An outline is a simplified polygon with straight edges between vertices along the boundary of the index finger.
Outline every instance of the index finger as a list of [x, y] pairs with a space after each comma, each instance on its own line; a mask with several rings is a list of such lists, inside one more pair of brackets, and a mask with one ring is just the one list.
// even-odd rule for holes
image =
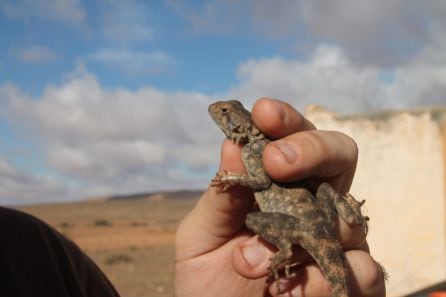
[[289, 104], [276, 99], [273, 99], [264, 97], [256, 101], [252, 109], [252, 117], [255, 124], [260, 130], [272, 139], [278, 139], [295, 133], [301, 131], [310, 130], [314, 130], [317, 128], [299, 112]]

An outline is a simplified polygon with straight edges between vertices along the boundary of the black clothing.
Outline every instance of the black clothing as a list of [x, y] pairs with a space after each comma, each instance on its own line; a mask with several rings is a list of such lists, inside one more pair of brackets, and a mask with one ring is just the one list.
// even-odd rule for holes
[[111, 283], [91, 259], [86, 255], [71, 241], [42, 221], [28, 214], [8, 208], [0, 207], [0, 297], [11, 297], [115, 297], [119, 295]]

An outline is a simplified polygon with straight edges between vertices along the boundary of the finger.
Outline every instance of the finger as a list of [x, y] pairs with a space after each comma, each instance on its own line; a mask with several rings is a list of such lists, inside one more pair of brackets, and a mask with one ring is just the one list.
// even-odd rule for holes
[[[232, 187], [221, 193], [217, 187], [209, 187], [199, 200], [194, 208], [183, 220], [178, 228], [176, 238], [176, 255], [177, 261], [190, 258], [207, 252], [216, 248], [224, 243], [238, 231], [244, 223], [245, 214], [252, 209], [253, 201], [253, 196], [251, 191], [242, 187]], [[241, 147], [226, 139], [222, 146], [220, 168], [233, 172], [242, 173], [245, 171], [241, 157]]]
[[232, 264], [235, 271], [242, 276], [249, 279], [254, 279], [265, 278], [268, 273], [268, 268], [270, 264], [270, 260], [273, 256], [276, 250], [273, 246], [265, 242], [258, 236], [253, 236], [247, 240], [238, 244], [238, 246], [234, 248], [232, 255]]
[[329, 182], [334, 188], [342, 193], [347, 192], [352, 182], [357, 162], [358, 151], [356, 143], [349, 137], [343, 133], [331, 131], [303, 131], [291, 135], [279, 140], [269, 143], [263, 153], [263, 161], [266, 170], [274, 180], [286, 182], [299, 180], [310, 177]]
[[252, 109], [252, 118], [257, 127], [264, 133], [273, 139], [281, 138], [300, 131], [309, 130], [314, 130], [315, 126], [289, 104], [278, 100], [267, 98], [262, 98], [256, 101]]
[[[379, 264], [367, 253], [363, 251], [355, 251], [346, 252], [347, 261], [350, 268], [350, 286], [351, 296], [372, 297], [378, 297], [385, 296], [385, 282], [383, 273]], [[318, 297], [331, 296], [331, 287], [319, 268], [314, 262], [308, 265], [304, 265], [297, 270], [293, 278], [286, 280], [279, 280], [279, 287], [281, 292], [287, 292], [282, 294], [278, 294], [276, 283], [272, 283], [269, 288], [270, 292], [273, 296], [297, 296]]]

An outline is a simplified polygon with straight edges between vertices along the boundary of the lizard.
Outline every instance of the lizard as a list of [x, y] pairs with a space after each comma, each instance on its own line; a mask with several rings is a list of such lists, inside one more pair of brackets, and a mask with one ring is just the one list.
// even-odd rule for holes
[[361, 214], [361, 207], [365, 201], [357, 202], [351, 194], [340, 195], [327, 182], [319, 185], [314, 196], [305, 180], [289, 183], [283, 183], [272, 180], [265, 170], [262, 160], [262, 153], [265, 147], [270, 141], [254, 124], [251, 118], [251, 114], [237, 99], [228, 101], [219, 101], [209, 105], [208, 112], [213, 120], [229, 139], [238, 144], [242, 144], [242, 158], [247, 174], [233, 173], [223, 169], [217, 173], [211, 182], [211, 186], [216, 187], [221, 191], [226, 191], [230, 186], [239, 185], [251, 188], [259, 211], [254, 211], [247, 214], [245, 221], [247, 227], [266, 241], [275, 246], [278, 250], [271, 259], [269, 270], [269, 278], [275, 279], [279, 293], [279, 270], [285, 268], [285, 278], [291, 278], [290, 267], [296, 264], [292, 263], [293, 245], [299, 245], [306, 250], [319, 266], [330, 285], [333, 297], [345, 297], [350, 295], [349, 288], [349, 270], [343, 250], [336, 237], [336, 219], [339, 214], [349, 225], [363, 225], [367, 231], [367, 222], [369, 218]]

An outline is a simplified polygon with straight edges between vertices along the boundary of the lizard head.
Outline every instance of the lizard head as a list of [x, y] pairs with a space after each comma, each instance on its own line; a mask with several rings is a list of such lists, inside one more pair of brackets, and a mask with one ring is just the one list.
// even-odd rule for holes
[[262, 135], [258, 129], [256, 128], [251, 119], [251, 113], [243, 107], [243, 106], [238, 100], [231, 100], [227, 101], [219, 101], [209, 105], [208, 111], [210, 115], [219, 128], [223, 131], [226, 136], [236, 143], [245, 143]]

